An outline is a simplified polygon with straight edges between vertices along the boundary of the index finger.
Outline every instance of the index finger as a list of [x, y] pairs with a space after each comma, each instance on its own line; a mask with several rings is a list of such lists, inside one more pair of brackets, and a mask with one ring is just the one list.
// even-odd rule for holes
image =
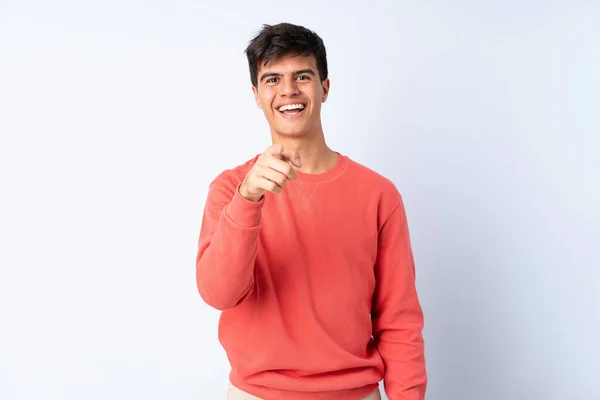
[[[269, 167], [285, 175], [289, 179], [295, 180], [297, 176], [294, 166], [301, 167], [300, 157], [298, 153], [294, 151], [290, 152], [291, 156], [285, 153], [282, 144], [275, 144], [270, 146], [265, 150], [265, 154], [271, 156], [270, 158], [274, 158], [274, 163], [269, 163]], [[291, 159], [296, 162], [292, 162], [289, 157], [293, 157]]]
[[277, 155], [268, 157], [267, 165], [272, 169], [277, 171], [286, 176], [288, 179], [295, 180], [297, 176], [296, 172], [292, 164], [286, 161], [279, 158], [278, 159]]
[[281, 159], [281, 155], [283, 151], [283, 146], [280, 144], [275, 144], [270, 146], [265, 149], [264, 153], [266, 153]]
[[293, 150], [288, 152], [284, 151], [282, 155], [283, 156], [283, 160], [289, 162], [293, 165], [298, 168], [302, 168], [302, 164], [300, 154], [297, 150]]

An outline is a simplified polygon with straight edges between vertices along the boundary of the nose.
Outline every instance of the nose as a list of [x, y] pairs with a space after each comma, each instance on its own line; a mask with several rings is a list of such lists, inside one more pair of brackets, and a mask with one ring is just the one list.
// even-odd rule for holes
[[299, 90], [298, 85], [295, 79], [293, 78], [289, 78], [287, 79], [283, 79], [280, 86], [280, 95], [283, 96], [291, 97], [299, 94]]

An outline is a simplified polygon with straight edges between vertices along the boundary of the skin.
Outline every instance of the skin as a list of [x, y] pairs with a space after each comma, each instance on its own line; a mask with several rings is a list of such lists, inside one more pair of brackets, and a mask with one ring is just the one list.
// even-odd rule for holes
[[[322, 173], [332, 167], [337, 159], [337, 154], [329, 148], [325, 142], [321, 120], [321, 105], [326, 101], [330, 86], [330, 79], [320, 80], [316, 60], [313, 55], [307, 57], [301, 56], [289, 56], [274, 60], [265, 66], [261, 64], [257, 74], [258, 83], [252, 89], [257, 106], [262, 110], [269, 125], [273, 144], [262, 153], [241, 184], [239, 190], [241, 195], [250, 201], [259, 201], [267, 190], [278, 194], [287, 185], [287, 181], [297, 179], [296, 170], [306, 173]], [[279, 111], [279, 107], [288, 104], [304, 104], [304, 110], [299, 115], [284, 115]]]

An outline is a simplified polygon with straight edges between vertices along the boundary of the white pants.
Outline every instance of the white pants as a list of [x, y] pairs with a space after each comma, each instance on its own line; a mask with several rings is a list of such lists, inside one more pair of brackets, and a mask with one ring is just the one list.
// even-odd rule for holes
[[[254, 396], [243, 391], [231, 384], [229, 384], [228, 392], [227, 396], [227, 400], [262, 400], [259, 398]], [[378, 388], [376, 390], [362, 399], [363, 400], [381, 400], [381, 396]]]

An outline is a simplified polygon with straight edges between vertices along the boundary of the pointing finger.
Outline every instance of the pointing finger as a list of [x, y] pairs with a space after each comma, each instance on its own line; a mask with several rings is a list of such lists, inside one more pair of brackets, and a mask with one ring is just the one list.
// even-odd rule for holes
[[294, 150], [283, 154], [283, 159], [288, 162], [289, 162], [294, 166], [298, 168], [302, 168], [302, 163], [300, 154], [298, 151]]
[[283, 146], [280, 144], [275, 144], [273, 145], [268, 147], [265, 151], [265, 152], [274, 156], [277, 158], [282, 159], [281, 153], [282, 155], [283, 151]]

